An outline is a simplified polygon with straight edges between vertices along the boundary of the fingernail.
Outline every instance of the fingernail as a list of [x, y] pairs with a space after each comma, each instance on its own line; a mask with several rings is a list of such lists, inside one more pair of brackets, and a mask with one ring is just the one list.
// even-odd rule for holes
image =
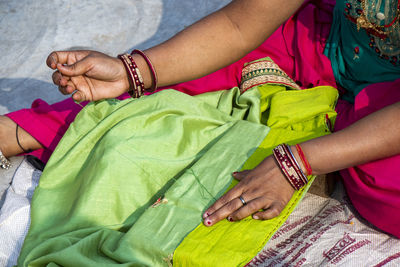
[[233, 218], [231, 217], [226, 218], [229, 220], [227, 221], [233, 222]]
[[234, 172], [231, 174], [235, 175], [239, 172]]
[[73, 95], [72, 93], [72, 96], [71, 97], [75, 103], [76, 104], [82, 107], [83, 107], [81, 103], [84, 101], [80, 101], [73, 99], [73, 96], [72, 98]]
[[205, 220], [205, 224], [209, 226], [211, 225], [211, 220]]
[[203, 219], [209, 216], [210, 214], [207, 212], [203, 214]]
[[259, 217], [255, 215], [254, 214], [253, 219], [258, 220], [259, 220]]

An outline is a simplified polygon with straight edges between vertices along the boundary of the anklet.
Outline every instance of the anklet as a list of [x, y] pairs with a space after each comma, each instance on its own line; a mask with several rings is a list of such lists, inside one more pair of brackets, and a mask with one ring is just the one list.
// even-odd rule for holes
[[30, 150], [25, 150], [20, 143], [18, 133], [19, 126], [17, 123], [16, 128], [16, 139], [19, 146], [24, 152], [25, 153], [29, 153], [33, 151], [29, 149]]
[[11, 167], [11, 163], [3, 154], [0, 148], [0, 167], [3, 169], [9, 169]]

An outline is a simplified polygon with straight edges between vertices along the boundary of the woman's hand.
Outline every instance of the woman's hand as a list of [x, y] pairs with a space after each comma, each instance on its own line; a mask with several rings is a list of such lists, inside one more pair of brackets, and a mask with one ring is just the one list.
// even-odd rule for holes
[[[252, 170], [248, 170], [232, 174], [234, 178], [240, 181], [237, 185], [214, 203], [203, 215], [205, 225], [210, 226], [227, 217], [229, 221], [235, 221], [240, 220], [250, 215], [255, 219], [260, 219], [264, 220], [273, 218], [279, 215], [291, 198], [294, 192], [293, 188], [285, 177], [272, 156], [269, 156], [260, 163], [257, 167]], [[241, 201], [240, 197], [245, 201], [246, 205]]]
[[48, 57], [46, 62], [49, 67], [55, 70], [52, 77], [55, 84], [59, 86], [60, 92], [66, 95], [73, 93], [73, 99], [76, 101], [93, 101], [108, 98], [114, 98], [128, 91], [129, 87], [129, 82], [127, 73], [121, 60], [117, 58], [111, 57], [100, 52], [83, 50], [85, 51], [60, 51], [52, 52]]

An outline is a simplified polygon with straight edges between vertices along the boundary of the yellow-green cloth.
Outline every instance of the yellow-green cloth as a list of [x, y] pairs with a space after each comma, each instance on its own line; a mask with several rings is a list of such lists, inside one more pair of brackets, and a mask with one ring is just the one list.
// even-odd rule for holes
[[[107, 100], [90, 104], [80, 113], [63, 138], [47, 164], [33, 198], [31, 209], [31, 225], [18, 261], [18, 266], [167, 266], [171, 264], [172, 255], [183, 239], [201, 223], [203, 211], [225, 192], [232, 182], [231, 173], [240, 169], [252, 153], [256, 159], [264, 156], [260, 143], [267, 142], [269, 147], [272, 143], [310, 138], [326, 132], [326, 128], [322, 123], [327, 112], [332, 117], [336, 91], [331, 88], [312, 89], [311, 93], [297, 91], [285, 92], [285, 86], [263, 85], [252, 89], [241, 95], [238, 88], [193, 97], [173, 90], [167, 90], [135, 100]], [[307, 95], [308, 101], [304, 101], [309, 117], [283, 123], [285, 115], [299, 96]], [[314, 109], [312, 99], [318, 101], [325, 97], [320, 109]], [[184, 264], [189, 255], [183, 255], [175, 261]], [[252, 157], [245, 167], [252, 166], [257, 162]], [[251, 258], [259, 245], [247, 253]], [[261, 120], [266, 120], [272, 127], [261, 124]], [[280, 134], [288, 134], [292, 137], [287, 140]], [[271, 134], [271, 142], [267, 141]]]
[[[308, 185], [295, 193], [290, 201], [278, 217], [266, 221], [254, 220], [250, 217], [234, 223], [224, 220], [211, 227], [205, 227], [202, 223], [182, 241], [176, 250], [173, 258], [174, 266], [243, 266], [251, 260], [264, 246], [267, 242], [285, 221], [306, 193], [315, 177], [310, 176]], [[263, 98], [263, 107], [269, 110], [267, 125], [271, 127], [267, 136], [241, 169], [252, 169], [264, 159], [267, 155], [271, 155], [274, 147], [282, 143], [295, 144], [330, 133], [326, 121], [326, 115], [333, 120], [337, 117], [333, 107], [337, 97], [336, 89], [328, 87], [317, 87], [317, 88], [299, 91], [282, 91], [273, 95], [269, 100], [270, 104]], [[265, 97], [268, 92], [266, 88], [270, 85], [265, 85], [259, 88], [261, 95]], [[234, 180], [230, 188], [238, 183]]]

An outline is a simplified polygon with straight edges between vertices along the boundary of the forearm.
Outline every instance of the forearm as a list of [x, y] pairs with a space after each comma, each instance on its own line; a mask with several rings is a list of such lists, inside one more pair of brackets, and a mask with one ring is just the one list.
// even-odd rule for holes
[[[285, 1], [279, 0], [236, 0], [220, 10], [208, 16], [179, 33], [168, 41], [145, 51], [154, 65], [158, 75], [158, 86], [164, 86], [195, 79], [211, 73], [236, 61], [260, 45], [302, 4], [303, 0], [289, 0]], [[146, 64], [140, 56], [134, 56], [144, 78], [146, 87], [151, 87], [151, 76]], [[281, 8], [284, 3], [285, 8]]]
[[358, 121], [352, 125], [342, 130], [326, 136], [307, 141], [301, 145], [303, 150], [313, 169], [313, 174], [320, 174], [332, 172], [398, 154], [400, 154], [400, 102], [373, 113]]

